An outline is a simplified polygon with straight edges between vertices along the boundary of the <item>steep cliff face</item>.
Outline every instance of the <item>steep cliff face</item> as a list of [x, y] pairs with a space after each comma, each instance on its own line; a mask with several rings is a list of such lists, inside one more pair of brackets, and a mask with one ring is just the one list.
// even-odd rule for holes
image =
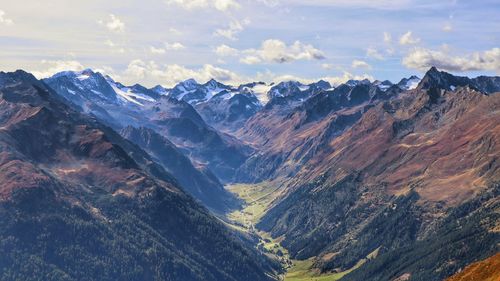
[[185, 156], [174, 144], [153, 130], [145, 127], [135, 128], [130, 126], [125, 128], [120, 132], [123, 137], [136, 144], [143, 149], [168, 171], [189, 194], [198, 199], [206, 206], [216, 212], [221, 213], [235, 208], [239, 205], [234, 197], [226, 191], [215, 175], [203, 167], [195, 168], [190, 159]]
[[94, 119], [84, 116], [65, 105], [53, 91], [29, 74], [18, 70], [14, 73], [0, 73], [0, 246], [2, 254], [0, 258], [0, 275], [7, 280], [35, 280], [43, 276], [47, 280], [272, 280], [266, 272], [272, 272], [274, 265], [252, 248], [245, 240], [229, 230], [177, 186], [175, 179], [142, 150]]

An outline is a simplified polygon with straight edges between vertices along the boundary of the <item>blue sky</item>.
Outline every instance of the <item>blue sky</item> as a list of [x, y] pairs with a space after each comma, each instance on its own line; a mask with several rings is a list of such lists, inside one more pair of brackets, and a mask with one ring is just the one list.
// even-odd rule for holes
[[15, 1], [0, 0], [0, 70], [9, 71], [21, 68], [32, 72], [39, 77], [45, 77], [62, 70], [97, 69], [127, 84], [140, 83], [150, 86], [161, 84], [167, 86], [188, 78], [194, 78], [202, 82], [212, 78], [231, 84], [260, 80], [267, 82], [294, 79], [306, 82], [324, 79], [336, 84], [352, 78], [365, 78], [396, 81], [413, 74], [422, 75], [431, 65], [460, 75], [500, 75], [500, 2], [489, 0], [472, 1], [356, 0], [166, 0], [135, 1], [129, 0], [44, 1], [32, 0]]

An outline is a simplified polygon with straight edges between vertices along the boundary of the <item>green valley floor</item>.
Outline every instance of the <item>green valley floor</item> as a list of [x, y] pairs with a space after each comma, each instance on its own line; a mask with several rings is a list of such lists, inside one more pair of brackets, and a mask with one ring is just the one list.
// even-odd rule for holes
[[[233, 211], [227, 215], [227, 219], [232, 227], [259, 238], [258, 248], [268, 255], [280, 261], [287, 273], [277, 277], [277, 279], [287, 281], [336, 281], [363, 264], [366, 260], [360, 260], [356, 266], [346, 271], [338, 273], [320, 274], [312, 269], [314, 258], [306, 260], [290, 260], [287, 250], [280, 245], [281, 238], [273, 238], [267, 233], [256, 229], [255, 225], [260, 220], [274, 200], [280, 196], [281, 192], [279, 183], [271, 182], [264, 182], [256, 184], [236, 184], [226, 186], [226, 189], [235, 194], [236, 196], [244, 201], [244, 205], [242, 209]], [[376, 255], [376, 251], [366, 258]]]

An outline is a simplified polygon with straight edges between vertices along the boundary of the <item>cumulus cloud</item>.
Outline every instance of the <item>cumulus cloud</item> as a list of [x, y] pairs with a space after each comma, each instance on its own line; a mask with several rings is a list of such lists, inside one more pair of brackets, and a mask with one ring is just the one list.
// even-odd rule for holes
[[165, 54], [166, 52], [166, 50], [162, 48], [157, 48], [153, 46], [150, 47], [150, 52], [153, 54]]
[[153, 54], [164, 54], [168, 51], [178, 51], [186, 48], [185, 47], [183, 44], [182, 44], [178, 42], [172, 43], [167, 43], [169, 42], [165, 43], [163, 48], [159, 48], [152, 46], [150, 48], [150, 52]]
[[247, 19], [246, 19], [242, 21], [241, 22], [237, 20], [232, 20], [229, 24], [229, 26], [225, 29], [217, 29], [214, 33], [215, 36], [218, 36], [226, 38], [232, 40], [237, 40], [237, 39], [236, 35], [245, 29], [243, 28], [251, 22]]
[[214, 50], [214, 51], [217, 55], [222, 57], [233, 56], [237, 56], [239, 52], [238, 50], [227, 45], [223, 44], [219, 46]]
[[40, 63], [40, 70], [32, 71], [32, 74], [39, 79], [46, 78], [51, 76], [56, 73], [69, 70], [76, 71], [84, 70], [84, 66], [79, 62], [75, 60], [42, 60]]
[[230, 84], [238, 84], [243, 82], [243, 78], [232, 71], [208, 64], [205, 65], [200, 68], [189, 68], [177, 64], [165, 65], [161, 66], [153, 61], [146, 62], [139, 59], [137, 59], [130, 62], [123, 75], [127, 82], [134, 83], [142, 80], [146, 80], [168, 86], [172, 86], [187, 79], [193, 78], [198, 81], [203, 82], [207, 81], [213, 78], [219, 81]]
[[172, 4], [180, 6], [186, 9], [191, 9], [211, 7], [216, 9], [220, 11], [225, 11], [236, 8], [240, 7], [239, 3], [235, 0], [167, 0], [166, 3], [172, 5]]
[[352, 73], [345, 71], [341, 75], [337, 76], [327, 76], [313, 79], [300, 77], [293, 75], [280, 75], [267, 71], [263, 73], [258, 73], [256, 77], [255, 76], [255, 81], [275, 82], [276, 83], [284, 81], [298, 81], [304, 84], [310, 84], [316, 82], [320, 80], [324, 80], [328, 82], [333, 85], [338, 85], [346, 82], [349, 80], [360, 80], [367, 79], [373, 81], [374, 77], [370, 75], [366, 74], [358, 75], [353, 75]]
[[399, 42], [402, 45], [411, 45], [416, 44], [420, 42], [420, 38], [418, 38], [414, 37], [411, 31], [408, 31], [400, 37]]
[[165, 49], [168, 50], [178, 51], [179, 50], [185, 49], [185, 46], [181, 43], [179, 42], [169, 43], [168, 42], [163, 45], [165, 45]]
[[286, 63], [299, 60], [321, 60], [325, 58], [325, 54], [311, 45], [302, 43], [297, 41], [290, 45], [288, 45], [284, 42], [276, 39], [270, 39], [262, 42], [260, 49], [248, 49], [243, 52], [247, 55], [240, 61], [247, 64], [254, 64], [263, 62], [268, 63]]
[[475, 52], [471, 54], [459, 56], [452, 56], [446, 49], [442, 50], [433, 50], [422, 48], [415, 48], [408, 53], [403, 59], [402, 64], [409, 68], [424, 71], [433, 66], [448, 71], [493, 71], [500, 72], [500, 48], [495, 48], [482, 52]]
[[384, 56], [376, 49], [372, 47], [368, 47], [366, 51], [366, 56], [369, 58], [380, 60], [384, 60]]
[[236, 1], [232, 0], [215, 0], [213, 4], [214, 6], [217, 10], [224, 11], [228, 10], [232, 8], [239, 8], [240, 6]]
[[354, 68], [360, 68], [371, 69], [371, 64], [370, 66], [367, 62], [360, 60], [353, 60], [351, 65], [353, 69]]
[[106, 27], [109, 31], [116, 32], [123, 32], [125, 29], [125, 23], [119, 18], [115, 15], [114, 14], [110, 14], [108, 19], [106, 20], [99, 20], [98, 23]]
[[5, 11], [1, 10], [0, 11], [0, 24], [9, 25], [13, 25], [14, 23], [12, 19], [6, 17], [6, 15]]
[[256, 56], [246, 56], [240, 59], [241, 64], [242, 63], [250, 65], [257, 64], [263, 61], [258, 57]]

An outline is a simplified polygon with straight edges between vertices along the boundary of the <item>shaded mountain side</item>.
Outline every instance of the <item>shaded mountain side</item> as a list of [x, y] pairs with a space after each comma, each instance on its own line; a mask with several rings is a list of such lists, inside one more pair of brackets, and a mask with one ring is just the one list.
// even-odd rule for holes
[[[435, 226], [430, 233], [421, 239], [408, 243], [401, 244], [398, 248], [388, 249], [382, 247], [378, 252], [378, 256], [342, 279], [347, 281], [362, 280], [368, 279], [376, 281], [389, 280], [395, 280], [406, 276], [410, 280], [420, 280], [439, 281], [459, 271], [468, 264], [485, 258], [499, 252], [500, 233], [498, 230], [500, 218], [500, 185], [496, 184], [489, 190], [470, 201], [448, 211], [448, 215]], [[391, 218], [396, 211], [388, 211], [387, 217]], [[390, 225], [384, 223], [384, 227], [389, 229]], [[484, 280], [479, 278], [469, 280]], [[487, 276], [487, 272], [482, 272]]]
[[204, 123], [197, 123], [189, 118], [172, 118], [160, 116], [152, 120], [148, 125], [152, 125], [153, 129], [170, 140], [186, 155], [192, 159], [193, 163], [206, 166], [223, 182], [230, 182], [232, 179], [236, 170], [247, 158], [252, 153], [253, 149], [231, 136], [224, 134], [218, 132]]
[[240, 94], [235, 94], [225, 91], [218, 94], [208, 101], [203, 103], [200, 103], [195, 106], [196, 109], [206, 122], [220, 131], [231, 133], [241, 128], [246, 121], [260, 110], [262, 106], [256, 96], [249, 90], [241, 90]]
[[[277, 177], [294, 177], [304, 166], [308, 166], [310, 160], [316, 157], [317, 153], [333, 139], [355, 124], [368, 109], [379, 102], [396, 97], [402, 90], [396, 86], [381, 90], [377, 84], [367, 82], [353, 83], [353, 85], [344, 84], [332, 90], [321, 90], [300, 103], [286, 101], [289, 97], [276, 97], [262, 110], [249, 119], [243, 128], [236, 133], [238, 137], [254, 146], [258, 152], [250, 157], [237, 171], [236, 179], [245, 182], [256, 182]], [[284, 102], [273, 101], [278, 99]]]
[[484, 260], [469, 265], [459, 272], [446, 280], [447, 281], [497, 281], [500, 277], [500, 253], [497, 254]]
[[[498, 160], [500, 153], [500, 95], [492, 93], [487, 95], [465, 86], [449, 91], [432, 86], [427, 90], [418, 89], [404, 92], [397, 97], [376, 105], [366, 110], [355, 124], [322, 145], [288, 183], [285, 193], [272, 207], [257, 226], [282, 239], [282, 243], [294, 258], [303, 259], [317, 257], [315, 266], [322, 271], [343, 271], [352, 267], [363, 258], [379, 253], [378, 257], [352, 273], [352, 280], [371, 278], [375, 280], [391, 280], [409, 272], [413, 277], [408, 280], [439, 280], [450, 275], [464, 265], [498, 251], [498, 233], [490, 222], [497, 220], [498, 186], [500, 179], [500, 166]], [[471, 220], [465, 213], [456, 218], [473, 227], [456, 226], [451, 218], [456, 210], [467, 210], [474, 200], [482, 200], [480, 194], [486, 194], [488, 201], [478, 201], [488, 205], [474, 207], [478, 216]], [[447, 241], [451, 246], [441, 255], [434, 253], [439, 247], [423, 248], [422, 239], [433, 245], [442, 245]], [[431, 253], [436, 255], [421, 263], [402, 252], [418, 253], [420, 258]], [[463, 253], [452, 247], [470, 249], [469, 258], [463, 259]], [[401, 261], [393, 260], [394, 267], [385, 261], [391, 257], [401, 257]], [[384, 266], [371, 268], [379, 262]], [[479, 238], [489, 242], [484, 246]], [[473, 237], [464, 241], [460, 237]], [[433, 270], [438, 270], [439, 274], [433, 274]]]
[[175, 177], [181, 186], [190, 194], [201, 201], [204, 205], [217, 212], [221, 213], [237, 207], [238, 203], [236, 199], [230, 193], [225, 190], [223, 186], [218, 180], [210, 171], [203, 167], [195, 168], [191, 162], [184, 154], [179, 151], [175, 145], [151, 129], [143, 127], [136, 128], [130, 126], [125, 128], [120, 132], [122, 136], [136, 144], [147, 152], [171, 174]]
[[[198, 162], [208, 167], [221, 181], [228, 181], [232, 179], [234, 172], [246, 159], [252, 148], [244, 145], [236, 139], [226, 134], [219, 132], [205, 123], [203, 119], [189, 103], [162, 95], [138, 85], [127, 87], [97, 72], [87, 70], [83, 72], [63, 72], [43, 80], [63, 98], [67, 104], [79, 111], [93, 115], [101, 122], [110, 126], [118, 131], [128, 126], [139, 127], [148, 127], [174, 143], [178, 148], [194, 162]], [[171, 94], [178, 91], [184, 86], [180, 86], [176, 89], [172, 90]]]
[[65, 105], [52, 90], [29, 74], [19, 71], [12, 73], [0, 73], [0, 246], [2, 253], [0, 260], [0, 280], [128, 280], [272, 280], [269, 275], [277, 265], [257, 252], [250, 243], [228, 229], [176, 185], [176, 180], [143, 151], [107, 127]]

